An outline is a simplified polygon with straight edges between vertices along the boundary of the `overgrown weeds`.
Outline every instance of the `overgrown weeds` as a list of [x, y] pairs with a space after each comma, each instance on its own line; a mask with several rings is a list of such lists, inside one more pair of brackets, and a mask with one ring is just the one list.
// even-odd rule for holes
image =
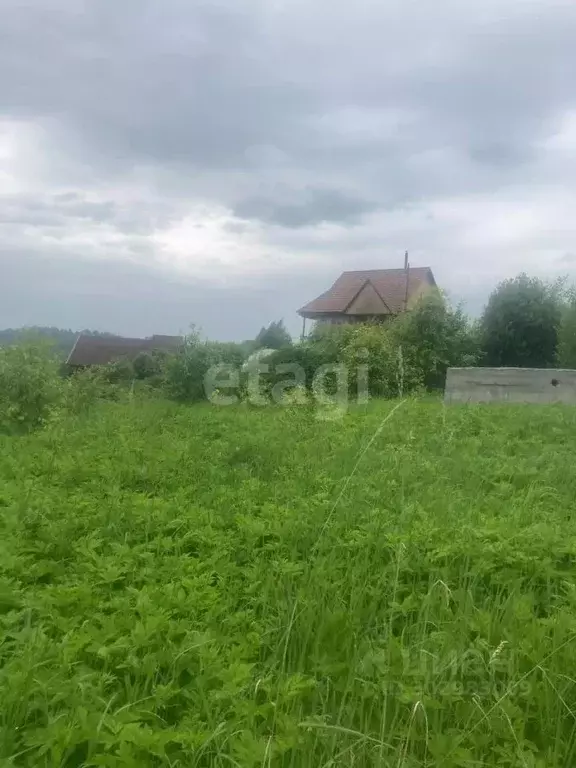
[[576, 480], [572, 470], [576, 413], [563, 407], [443, 408], [440, 404], [408, 401], [392, 415], [350, 475], [392, 405], [381, 403], [351, 410], [340, 422], [316, 421], [307, 407], [223, 408], [137, 401], [96, 405], [88, 415], [73, 414], [19, 439], [0, 435], [0, 762], [16, 766], [222, 766], [293, 768], [367, 766], [475, 768], [479, 766], [549, 767], [575, 764], [576, 658], [576, 529], [573, 514]]
[[60, 401], [61, 393], [59, 369], [61, 363], [44, 342], [0, 347], [0, 431], [23, 432], [40, 427], [45, 424], [53, 409]]

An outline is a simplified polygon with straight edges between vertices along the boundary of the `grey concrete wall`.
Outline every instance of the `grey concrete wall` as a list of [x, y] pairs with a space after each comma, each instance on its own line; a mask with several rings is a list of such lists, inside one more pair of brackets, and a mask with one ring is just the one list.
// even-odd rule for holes
[[485, 403], [498, 402], [521, 403], [564, 403], [576, 405], [576, 370], [560, 369], [496, 368], [474, 368], [450, 368], [447, 373], [445, 392], [445, 403]]

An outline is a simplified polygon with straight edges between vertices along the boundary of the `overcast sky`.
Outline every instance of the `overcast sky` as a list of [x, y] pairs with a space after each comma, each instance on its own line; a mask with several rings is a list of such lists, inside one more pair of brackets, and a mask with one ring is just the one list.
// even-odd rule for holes
[[574, 0], [386, 0], [118, 0], [0, 0], [0, 327], [39, 324], [98, 329], [134, 335], [179, 332], [195, 322], [213, 339], [253, 338], [260, 326], [282, 316], [294, 333], [300, 328], [296, 310], [329, 286], [342, 270], [401, 266], [406, 248], [413, 266], [431, 266], [439, 284], [477, 313], [497, 281], [523, 271], [550, 277], [576, 274], [576, 8]]

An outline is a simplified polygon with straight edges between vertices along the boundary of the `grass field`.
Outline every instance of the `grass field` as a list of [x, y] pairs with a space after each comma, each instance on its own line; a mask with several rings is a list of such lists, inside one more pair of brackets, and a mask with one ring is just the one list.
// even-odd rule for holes
[[59, 422], [32, 436], [0, 439], [0, 766], [126, 766], [334, 768], [341, 766], [394, 768], [508, 766], [543, 768], [576, 765], [576, 411], [559, 407], [496, 407], [444, 409], [440, 403], [408, 401], [383, 422], [395, 405], [375, 402], [335, 422], [317, 421], [307, 409], [183, 407], [160, 402], [104, 405], [82, 419]]

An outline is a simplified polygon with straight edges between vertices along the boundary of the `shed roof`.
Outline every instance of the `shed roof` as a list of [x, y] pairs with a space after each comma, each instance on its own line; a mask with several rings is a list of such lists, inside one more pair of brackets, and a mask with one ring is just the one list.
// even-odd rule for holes
[[80, 334], [67, 360], [67, 364], [74, 366], [105, 365], [121, 359], [132, 360], [143, 352], [174, 349], [182, 343], [181, 337], [175, 336], [154, 336], [150, 338], [138, 338], [95, 336]]

